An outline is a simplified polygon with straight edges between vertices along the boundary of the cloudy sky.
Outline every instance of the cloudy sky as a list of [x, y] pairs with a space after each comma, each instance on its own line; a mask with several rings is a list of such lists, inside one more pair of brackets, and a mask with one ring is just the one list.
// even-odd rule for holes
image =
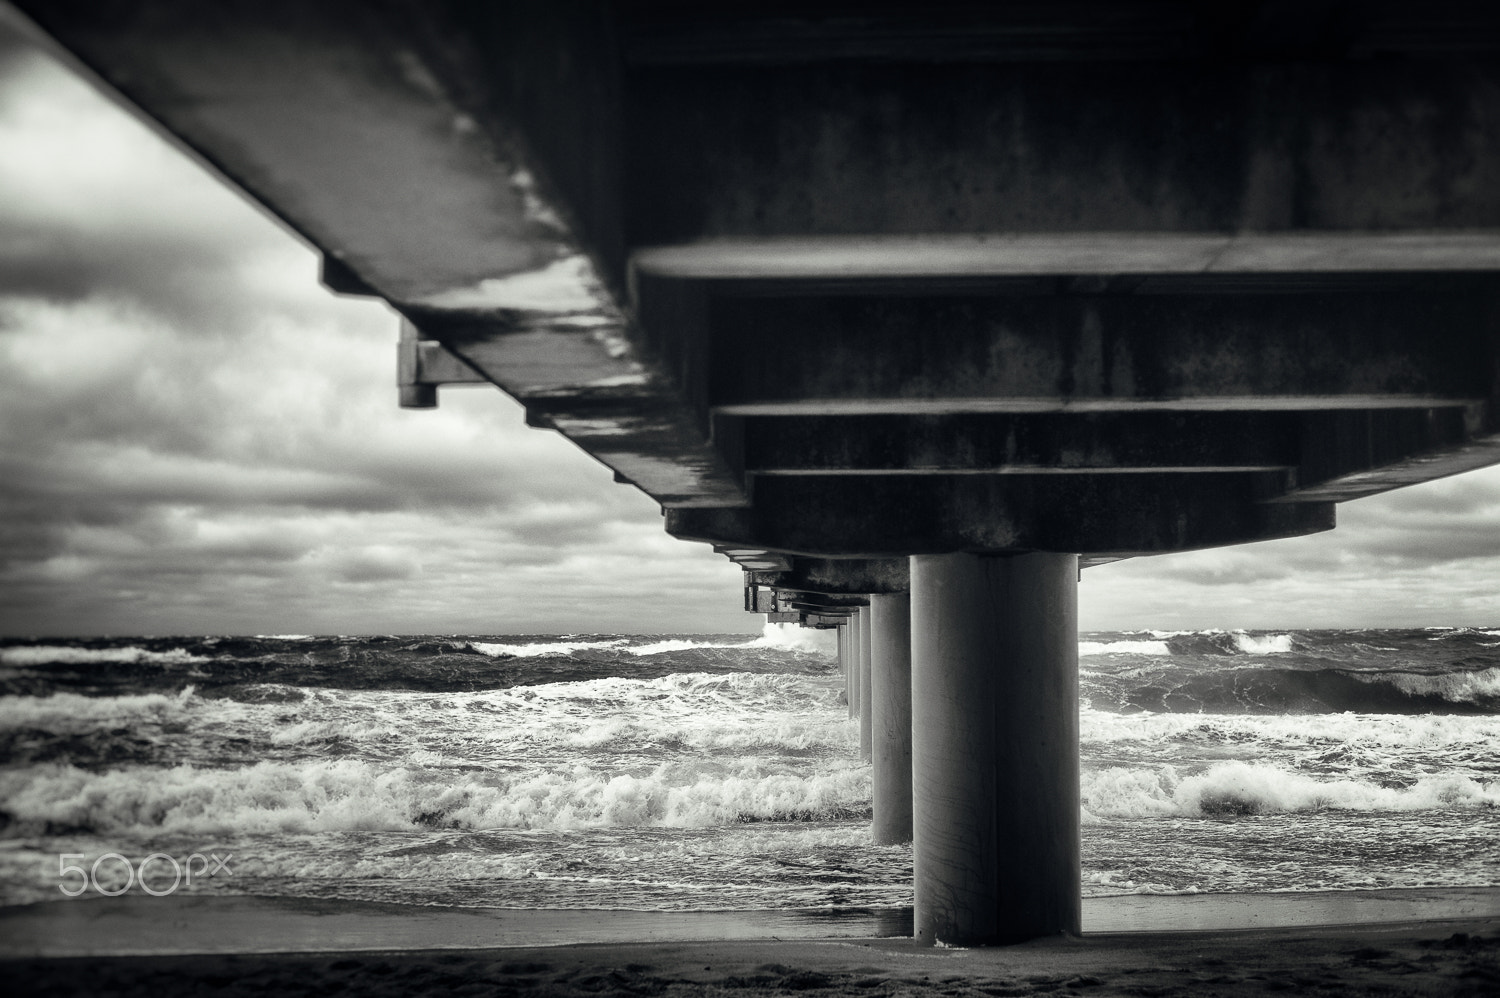
[[[493, 389], [446, 389], [438, 411], [401, 411], [393, 389], [396, 317], [381, 305], [332, 295], [318, 286], [316, 256], [275, 224], [43, 55], [0, 33], [0, 633], [14, 635], [221, 633], [665, 631], [759, 630], [761, 619], [740, 611], [739, 571], [704, 546], [667, 538], [655, 505], [553, 433], [524, 428], [520, 407]], [[1341, 506], [1339, 530], [1311, 538], [1126, 562], [1085, 572], [1079, 607], [1084, 628], [1363, 626], [1500, 623], [1500, 473], [1490, 470]]]

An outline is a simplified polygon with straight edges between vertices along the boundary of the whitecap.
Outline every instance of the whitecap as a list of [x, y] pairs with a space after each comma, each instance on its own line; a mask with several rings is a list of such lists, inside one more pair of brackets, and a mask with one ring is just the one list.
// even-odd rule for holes
[[1167, 656], [1171, 654], [1168, 644], [1163, 640], [1121, 640], [1106, 642], [1082, 641], [1078, 642], [1078, 655], [1083, 656], [1109, 654], [1125, 654]]
[[89, 830], [95, 834], [230, 833], [418, 830], [426, 828], [563, 830], [606, 827], [699, 827], [732, 825], [748, 821], [808, 820], [856, 812], [869, 804], [869, 770], [852, 762], [817, 775], [765, 771], [756, 760], [664, 763], [641, 775], [593, 769], [582, 763], [513, 778], [494, 773], [438, 774], [347, 759], [334, 761], [264, 762], [232, 770], [200, 768], [185, 764], [167, 770], [128, 768], [99, 774], [56, 764], [0, 775], [0, 789], [15, 835], [55, 825]]
[[1369, 683], [1387, 682], [1409, 694], [1420, 696], [1437, 696], [1454, 703], [1477, 703], [1490, 698], [1500, 698], [1500, 665], [1480, 670], [1431, 674], [1385, 672], [1373, 673], [1351, 673], [1354, 679]]
[[92, 649], [63, 646], [17, 646], [0, 649], [0, 664], [30, 666], [48, 664], [132, 664], [144, 662], [171, 664], [187, 664], [208, 662], [212, 659], [193, 655], [184, 649], [176, 648], [164, 652], [151, 651], [134, 646]]
[[538, 642], [522, 644], [508, 644], [473, 641], [467, 643], [471, 649], [487, 656], [498, 658], [508, 658], [557, 657], [570, 655], [578, 651], [614, 648], [626, 644], [627, 638], [603, 640], [558, 642]]
[[1283, 654], [1293, 651], [1292, 636], [1286, 633], [1258, 635], [1252, 635], [1244, 631], [1235, 631], [1233, 637], [1236, 646], [1242, 653], [1256, 655]]
[[160, 723], [181, 718], [189, 707], [194, 695], [194, 687], [188, 686], [175, 696], [155, 693], [107, 697], [92, 697], [66, 692], [60, 692], [41, 697], [13, 696], [0, 698], [0, 731], [30, 729], [55, 731], [104, 730], [145, 722]]
[[1500, 787], [1457, 775], [1427, 776], [1404, 788], [1394, 788], [1359, 779], [1323, 779], [1271, 765], [1236, 761], [1216, 764], [1200, 773], [1183, 776], [1170, 764], [1151, 769], [1113, 767], [1090, 774], [1084, 778], [1083, 799], [1085, 809], [1097, 816], [1133, 817], [1154, 816], [1230, 816], [1327, 809], [1409, 811], [1468, 806], [1500, 806]]

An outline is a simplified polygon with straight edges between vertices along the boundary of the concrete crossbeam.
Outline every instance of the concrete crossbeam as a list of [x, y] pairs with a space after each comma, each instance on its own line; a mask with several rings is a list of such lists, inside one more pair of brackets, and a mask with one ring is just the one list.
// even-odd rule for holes
[[735, 422], [732, 433], [741, 439], [745, 473], [753, 475], [928, 475], [936, 473], [1097, 474], [1136, 472], [1208, 472], [1294, 469], [1296, 484], [1284, 501], [1343, 501], [1492, 464], [1500, 459], [1500, 433], [1486, 404], [1356, 410], [1237, 412], [1155, 411], [834, 415], [716, 417], [716, 428]]
[[1291, 536], [1332, 529], [1334, 516], [1332, 503], [1265, 503], [1251, 497], [1271, 498], [1284, 492], [1284, 476], [1248, 474], [1136, 475], [1095, 476], [1020, 475], [805, 477], [778, 476], [759, 479], [753, 508], [668, 509], [665, 528], [676, 537], [720, 543], [751, 543], [796, 555], [829, 558], [886, 558], [902, 554], [959, 551], [1049, 550], [1112, 555], [1156, 553]]
[[[1500, 284], [1486, 277], [1428, 292], [1259, 295], [974, 295], [710, 296], [703, 333], [713, 343], [708, 379], [711, 403], [725, 413], [741, 415], [798, 412], [871, 412], [939, 409], [1056, 409], [1067, 405], [1148, 403], [1177, 408], [1371, 408], [1386, 400], [1427, 407], [1445, 400], [1487, 400], [1497, 392]], [[805, 347], [816, 342], [818, 363], [808, 363]]]
[[1494, 406], [1477, 404], [1459, 408], [1354, 412], [1324, 412], [1306, 417], [1303, 422], [1298, 484], [1282, 501], [1332, 501], [1341, 502], [1482, 467], [1500, 462], [1500, 430]]
[[948, 62], [1088, 62], [1302, 60], [1470, 54], [1496, 47], [1485, 5], [1459, 0], [1434, 0], [1419, 7], [1404, 3], [1212, 4], [1164, 3], [1154, 0], [1057, 0], [1044, 4], [798, 4], [792, 17], [782, 6], [744, 3], [692, 4], [665, 2], [634, 4], [622, 26], [624, 58], [633, 66], [675, 66], [734, 64], [783, 65], [849, 60]]
[[743, 423], [733, 431], [743, 439], [744, 471], [760, 475], [1027, 471], [1041, 473], [1105, 472], [1117, 470], [1260, 470], [1295, 467], [1300, 459], [1298, 413], [1144, 411], [1128, 413], [1037, 413], [783, 416], [751, 417], [717, 416], [714, 434], [732, 420]]
[[[910, 64], [898, 62], [639, 69], [629, 75], [626, 240], [636, 247], [749, 236], [860, 234], [1171, 232], [1217, 235], [1242, 232], [1463, 232], [1500, 228], [1500, 64], [1489, 58], [1256, 62]], [[1290, 260], [1263, 262], [1261, 269], [1300, 269]], [[680, 155], [682, 135], [694, 135], [694, 155]]]
[[779, 590], [852, 595], [903, 592], [909, 586], [908, 559], [903, 556], [883, 560], [847, 559], [791, 558], [789, 570], [769, 572], [754, 571], [746, 573], [746, 585], [770, 586]]
[[790, 604], [797, 604], [805, 608], [810, 607], [835, 612], [855, 609], [869, 604], [869, 597], [861, 594], [832, 594], [816, 593], [793, 590], [778, 589], [774, 591], [778, 601]]
[[[795, 592], [850, 596], [856, 600], [867, 598], [863, 594], [896, 594], [909, 591], [908, 559], [904, 557], [874, 560], [851, 558], [830, 559], [799, 557], [788, 557], [790, 568], [784, 571], [745, 571], [746, 587], [771, 586], [782, 592]], [[1079, 565], [1083, 569], [1120, 560], [1128, 555], [1080, 556]]]
[[1133, 277], [1127, 283], [1149, 287], [1174, 284], [1174, 275], [1211, 275], [1240, 284], [1253, 277], [1286, 281], [1286, 275], [1405, 274], [1434, 271], [1459, 272], [1493, 271], [1500, 267], [1500, 232], [1483, 230], [1434, 232], [1159, 233], [1101, 232], [1067, 233], [985, 233], [897, 235], [879, 234], [713, 238], [668, 246], [640, 247], [632, 255], [632, 265], [639, 274], [683, 280], [817, 280], [830, 282], [987, 279], [1025, 285], [1065, 275], [1097, 280], [1101, 275]]

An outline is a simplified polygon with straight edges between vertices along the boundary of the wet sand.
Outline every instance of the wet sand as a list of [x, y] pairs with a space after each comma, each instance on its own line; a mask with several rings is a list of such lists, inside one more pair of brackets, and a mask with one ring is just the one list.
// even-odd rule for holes
[[0, 962], [0, 973], [12, 995], [137, 995], [158, 998], [180, 995], [516, 995], [561, 996], [616, 994], [677, 996], [862, 995], [1086, 995], [1109, 996], [1265, 995], [1269, 992], [1372, 996], [1492, 996], [1500, 993], [1500, 921], [1486, 920], [1316, 929], [1227, 932], [1108, 934], [982, 950], [923, 949], [903, 940], [818, 940], [649, 943], [473, 950], [38, 959]]
[[[905, 937], [912, 932], [911, 909], [831, 911], [734, 911], [664, 912], [428, 907], [367, 902], [255, 896], [174, 896], [159, 898], [135, 894], [0, 908], [0, 958], [188, 954], [302, 953], [661, 942]], [[1265, 894], [1134, 895], [1084, 899], [1084, 934], [1225, 930], [1500, 918], [1500, 888], [1433, 888], [1423, 889]]]
[[[1152, 899], [1143, 905], [1093, 905], [1096, 924], [1104, 911], [1135, 920], [1138, 931], [1086, 931], [1082, 939], [1056, 939], [988, 949], [924, 949], [903, 938], [869, 938], [910, 913], [870, 912], [833, 919], [813, 913], [494, 912], [259, 898], [125, 898], [28, 906], [0, 910], [0, 977], [10, 994], [81, 995], [294, 994], [739, 995], [745, 998], [796, 992], [817, 995], [1258, 995], [1279, 990], [1324, 995], [1500, 996], [1500, 889], [1451, 890], [1372, 892], [1354, 901], [1348, 895], [1212, 895]], [[1355, 911], [1375, 918], [1362, 924], [1223, 929], [1209, 925], [1206, 916], [1247, 918], [1253, 909], [1262, 923], [1279, 909], [1285, 915]], [[1449, 917], [1392, 921], [1379, 918], [1405, 910], [1438, 911], [1446, 904]]]

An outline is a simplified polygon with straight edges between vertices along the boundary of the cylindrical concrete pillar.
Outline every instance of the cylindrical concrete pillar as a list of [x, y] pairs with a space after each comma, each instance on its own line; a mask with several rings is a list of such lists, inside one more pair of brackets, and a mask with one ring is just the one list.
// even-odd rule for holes
[[913, 717], [915, 925], [919, 941], [957, 945], [997, 944], [1081, 930], [1077, 675], [1077, 558], [1068, 554], [1032, 553], [1012, 556], [942, 555], [911, 558]]
[[860, 741], [862, 758], [869, 760], [872, 756], [873, 686], [871, 680], [871, 616], [870, 609], [867, 605], [859, 611], [860, 645]]
[[846, 625], [840, 624], [835, 630], [837, 641], [837, 654], [840, 671], [840, 675], [843, 685], [843, 693], [847, 705], [849, 698], [849, 681], [847, 651]]
[[909, 593], [870, 596], [872, 732], [872, 771], [873, 837], [875, 844], [894, 844], [912, 841], [911, 617]]
[[852, 719], [858, 719], [861, 705], [861, 691], [860, 687], [861, 669], [859, 610], [848, 618], [846, 627], [849, 640], [848, 651], [848, 716]]

